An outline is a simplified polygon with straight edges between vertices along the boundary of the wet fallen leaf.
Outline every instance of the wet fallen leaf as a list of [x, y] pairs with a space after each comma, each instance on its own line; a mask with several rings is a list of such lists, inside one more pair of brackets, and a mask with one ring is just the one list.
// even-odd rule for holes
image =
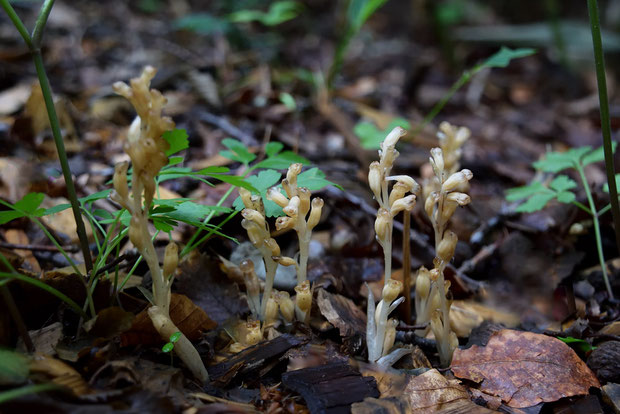
[[410, 377], [409, 381], [405, 388], [404, 395], [408, 401], [411, 411], [417, 413], [452, 412], [485, 413], [493, 412], [475, 404], [469, 399], [469, 395], [464, 387], [460, 385], [457, 380], [451, 380], [441, 375], [436, 369], [432, 369], [418, 376]]
[[[63, 329], [61, 322], [55, 322], [41, 329], [29, 331], [29, 335], [34, 345], [36, 352], [52, 356], [56, 354], [55, 348], [61, 340], [63, 336], [62, 328]], [[18, 341], [17, 349], [23, 352], [26, 352], [26, 348], [21, 337]]]
[[[204, 311], [193, 303], [187, 296], [173, 293], [171, 296], [170, 311], [170, 316], [172, 320], [179, 329], [189, 340], [196, 340], [200, 338], [201, 333], [215, 328], [217, 325]], [[137, 344], [150, 345], [158, 344], [162, 342], [162, 338], [155, 330], [146, 310], [137, 315], [130, 330], [122, 334], [121, 339], [122, 346], [137, 345]]]
[[371, 414], [379, 412], [386, 414], [403, 414], [411, 412], [409, 409], [408, 405], [404, 398], [390, 397], [388, 398], [366, 398], [361, 402], [353, 403], [351, 407], [351, 412], [354, 414]]
[[510, 330], [502, 330], [493, 334], [484, 348], [476, 345], [464, 350], [457, 349], [454, 354], [451, 368], [455, 376], [480, 383], [480, 390], [488, 394], [498, 396], [509, 406], [519, 408], [529, 407], [542, 402], [548, 402], [571, 396], [588, 394], [590, 387], [600, 387], [599, 382], [587, 366], [568, 345], [555, 338], [533, 333]]
[[481, 325], [483, 321], [487, 320], [493, 323], [501, 323], [508, 327], [513, 327], [519, 324], [520, 320], [519, 316], [511, 313], [501, 311], [473, 301], [455, 300], [451, 306], [450, 317], [450, 323], [453, 330], [459, 337], [468, 337], [472, 329]]
[[[7, 229], [4, 234], [5, 239], [9, 243], [17, 244], [26, 245], [30, 244], [30, 240], [24, 231], [19, 229]], [[24, 261], [30, 266], [30, 270], [36, 272], [40, 272], [41, 269], [37, 260], [33, 254], [31, 250], [21, 249], [16, 249], [13, 251], [23, 257]]]

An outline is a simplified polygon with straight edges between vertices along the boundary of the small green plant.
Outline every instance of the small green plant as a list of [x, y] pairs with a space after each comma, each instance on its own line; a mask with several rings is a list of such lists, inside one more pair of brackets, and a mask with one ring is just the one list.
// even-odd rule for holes
[[169, 342], [168, 342], [162, 346], [162, 352], [171, 354], [170, 355], [171, 361], [171, 366], [172, 364], [173, 358], [173, 354], [172, 352], [174, 348], [175, 343], [181, 338], [182, 333], [178, 331], [174, 333], [169, 337]]
[[[535, 53], [534, 49], [527, 48], [511, 49], [503, 46], [500, 50], [482, 62], [470, 69], [465, 71], [457, 81], [451, 86], [449, 90], [435, 106], [431, 110], [422, 121], [410, 134], [415, 135], [418, 133], [435, 118], [457, 91], [471, 80], [477, 73], [486, 68], [504, 68], [508, 66], [512, 60], [523, 57], [529, 56]], [[383, 130], [378, 129], [373, 123], [367, 122], [360, 122], [354, 127], [354, 132], [360, 140], [363, 148], [368, 149], [378, 149], [380, 144], [385, 136], [395, 127], [399, 126], [405, 129], [411, 129], [410, 123], [404, 118], [397, 117], [392, 119], [388, 127]]]
[[386, 0], [349, 0], [346, 15], [345, 28], [337, 45], [332, 63], [328, 73], [326, 85], [328, 90], [331, 90], [336, 76], [340, 73], [345, 56], [350, 44], [353, 39], [359, 32], [366, 21], [382, 6], [388, 1]]
[[583, 353], [589, 353], [597, 348], [585, 340], [572, 337], [556, 337], [560, 340], [568, 345], [572, 348], [576, 349]]
[[[544, 159], [533, 163], [534, 168], [543, 172], [555, 174], [565, 170], [574, 170], [578, 175], [587, 200], [588, 206], [578, 201], [574, 191], [579, 185], [567, 175], [558, 175], [547, 184], [540, 181], [535, 181], [527, 185], [507, 190], [505, 198], [509, 201], [526, 200], [516, 208], [516, 212], [534, 212], [542, 209], [553, 200], [563, 203], [571, 203], [592, 216], [598, 256], [606, 288], [610, 299], [614, 297], [609, 280], [603, 252], [599, 217], [612, 207], [609, 205], [597, 211], [590, 187], [586, 178], [584, 169], [587, 165], [604, 160], [604, 151], [602, 147], [595, 149], [587, 147], [574, 148], [564, 152], [549, 152]], [[615, 151], [615, 142], [611, 149]]]

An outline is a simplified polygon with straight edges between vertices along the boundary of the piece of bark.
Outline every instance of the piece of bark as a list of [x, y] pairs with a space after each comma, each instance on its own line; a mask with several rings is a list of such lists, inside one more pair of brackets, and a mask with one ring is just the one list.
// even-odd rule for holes
[[331, 414], [340, 413], [349, 413], [352, 403], [363, 401], [366, 397], [379, 398], [379, 393], [375, 379], [371, 377], [364, 377], [346, 363], [337, 363], [287, 372], [282, 375], [282, 382], [284, 386], [299, 393], [304, 399], [311, 413], [327, 413]]
[[288, 334], [284, 334], [269, 341], [259, 343], [234, 355], [220, 363], [213, 366], [208, 369], [211, 380], [219, 386], [224, 386], [231, 382], [238, 374], [246, 375], [251, 372], [259, 370], [264, 364], [281, 355], [291, 348], [305, 343], [307, 339]]

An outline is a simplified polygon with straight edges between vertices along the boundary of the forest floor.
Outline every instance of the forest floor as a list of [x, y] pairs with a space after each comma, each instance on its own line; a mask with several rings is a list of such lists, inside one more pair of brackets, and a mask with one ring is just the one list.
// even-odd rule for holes
[[[548, 152], [602, 145], [595, 72], [590, 50], [560, 59], [552, 44], [536, 44], [536, 53], [510, 61], [508, 66], [482, 69], [454, 95], [428, 125], [422, 121], [465, 71], [497, 52], [501, 46], [517, 47], [497, 34], [497, 41], [462, 40], [470, 32], [442, 27], [451, 34], [438, 36], [427, 2], [408, 2], [404, 12], [398, 2], [388, 0], [352, 39], [332, 85], [325, 84], [345, 22], [346, 2], [308, 1], [293, 19], [275, 25], [222, 18], [238, 7], [214, 2], [209, 10], [196, 1], [56, 2], [43, 37], [44, 58], [78, 196], [102, 195], [84, 200], [83, 207], [102, 223], [87, 223], [93, 257], [106, 234], [117, 236], [111, 222], [121, 207], [108, 198], [115, 164], [129, 159], [123, 148], [135, 111], [111, 86], [137, 77], [148, 64], [159, 71], [150, 84], [168, 99], [164, 112], [188, 133], [180, 167], [228, 167], [231, 175], [245, 176], [249, 163], [221, 152], [224, 138], [235, 138], [254, 162], [272, 157], [268, 143], [281, 143], [315, 169], [313, 195], [326, 203], [313, 233], [307, 277], [312, 282], [313, 306], [307, 322], [285, 322], [281, 317], [264, 328], [262, 341], [249, 345], [239, 330], [251, 316], [238, 262], [252, 254], [240, 215], [217, 212], [209, 224], [223, 223], [218, 231], [183, 258], [176, 269], [170, 317], [194, 344], [208, 370], [211, 380], [205, 386], [196, 381], [181, 360], [163, 349], [146, 311], [152, 276], [128, 237], [86, 278], [71, 209], [31, 219], [0, 216], [0, 252], [22, 277], [20, 281], [4, 263], [1, 277], [4, 301], [0, 302], [0, 402], [4, 393], [38, 384], [56, 384], [60, 388], [27, 394], [0, 403], [0, 412], [620, 412], [620, 262], [609, 212], [600, 215], [601, 242], [614, 299], [609, 297], [601, 269], [592, 217], [574, 204], [553, 200], [536, 212], [519, 213], [520, 203], [506, 200], [506, 190], [539, 181], [548, 186], [555, 176], [531, 166]], [[438, 126], [444, 121], [472, 131], [462, 148], [460, 166], [473, 172], [468, 191], [472, 202], [455, 212], [449, 227], [459, 237], [453, 259], [444, 271], [450, 286], [452, 328], [460, 342], [450, 367], [442, 367], [431, 330], [420, 337], [414, 314], [397, 309], [396, 346], [411, 351], [387, 370], [369, 362], [366, 341], [368, 288], [378, 301], [385, 277], [383, 252], [374, 234], [378, 206], [368, 185], [369, 163], [380, 158], [358, 135], [381, 140], [395, 124], [410, 132], [400, 139], [392, 175], [409, 175], [422, 184], [432, 171], [429, 151], [438, 145]], [[0, 17], [0, 197], [4, 213], [30, 193], [43, 193], [41, 209], [67, 204], [68, 195], [29, 50], [4, 13]], [[183, 248], [210, 210], [195, 205], [231, 207], [239, 192], [227, 193], [232, 184], [208, 178], [212, 185], [183, 172], [160, 181], [156, 199], [191, 200], [192, 211], [162, 219], [154, 243], [161, 262], [169, 239]], [[420, 267], [434, 268], [433, 228], [420, 194], [411, 215], [411, 279]], [[468, 27], [545, 21], [545, 15], [534, 7], [530, 15], [507, 18], [509, 11], [487, 7]], [[605, 207], [610, 197], [603, 190], [607, 178], [602, 161], [585, 166], [585, 176], [597, 211]], [[392, 278], [403, 280], [403, 215], [395, 216]], [[254, 169], [248, 182], [263, 191], [277, 182], [287, 169]], [[92, 308], [85, 319], [64, 301], [22, 278], [36, 279], [82, 307], [92, 286]], [[14, 7], [28, 28], [34, 24], [39, 6], [34, 2], [14, 2]], [[613, 127], [618, 127], [617, 76], [610, 69], [608, 83]], [[295, 256], [298, 246], [294, 231], [275, 236], [284, 256]], [[278, 275], [276, 289], [294, 294], [295, 282]], [[588, 206], [588, 196], [579, 183], [575, 201]], [[9, 310], [8, 297], [17, 307], [22, 323]], [[64, 257], [45, 232], [51, 234], [68, 254]], [[249, 0], [244, 8], [264, 8]], [[578, 174], [562, 172], [580, 183]]]

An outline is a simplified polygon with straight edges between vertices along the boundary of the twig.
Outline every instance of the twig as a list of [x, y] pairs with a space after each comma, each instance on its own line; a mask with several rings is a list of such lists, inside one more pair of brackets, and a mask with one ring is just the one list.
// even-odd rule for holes
[[5, 285], [0, 286], [0, 291], [7, 307], [17, 327], [19, 333], [28, 351], [32, 353], [36, 350], [33, 343], [26, 326], [21, 315], [9, 290]]
[[[20, 250], [40, 251], [49, 252], [59, 252], [60, 250], [55, 246], [50, 246], [34, 244], [16, 244], [0, 241], [0, 247], [4, 248]], [[79, 248], [76, 246], [62, 246], [63, 250], [73, 253], [79, 251]]]
[[258, 145], [258, 140], [252, 136], [244, 132], [232, 124], [225, 118], [205, 111], [201, 111], [199, 115], [199, 120], [207, 123], [219, 128], [228, 134], [242, 142], [247, 146], [254, 146]]

